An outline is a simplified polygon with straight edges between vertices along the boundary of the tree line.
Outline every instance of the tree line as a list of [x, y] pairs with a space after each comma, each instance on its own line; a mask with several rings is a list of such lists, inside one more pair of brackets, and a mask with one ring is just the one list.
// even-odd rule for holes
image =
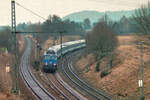
[[[101, 62], [104, 57], [109, 56], [110, 56], [111, 59], [108, 62], [110, 66], [108, 67], [112, 67], [112, 63], [113, 61], [112, 55], [113, 57], [113, 52], [117, 46], [118, 41], [117, 36], [114, 31], [114, 29], [113, 22], [109, 19], [107, 15], [106, 15], [102, 17], [99, 21], [94, 27], [92, 30], [87, 33], [86, 43], [87, 45], [88, 53], [92, 53], [94, 55], [96, 63], [97, 63], [96, 67], [96, 71], [99, 72], [100, 70]], [[101, 77], [102, 77], [108, 74], [109, 73], [109, 69], [102, 71]]]
[[[117, 22], [113, 22], [106, 13], [102, 18], [100, 18], [98, 23], [94, 23], [92, 28], [91, 31], [88, 31], [86, 41], [88, 52], [89, 53], [93, 53], [95, 58], [96, 63], [96, 71], [99, 72], [101, 67], [101, 62], [104, 57], [108, 57], [108, 64], [106, 69], [102, 70], [100, 76], [103, 77], [109, 74], [110, 73], [109, 69], [113, 67], [114, 53], [115, 48], [117, 47], [118, 43], [117, 35], [120, 34], [137, 33], [146, 34], [150, 34], [149, 31], [150, 33], [150, 3], [146, 4], [148, 5], [144, 5], [140, 8], [136, 10], [135, 9], [135, 13], [132, 17], [128, 18], [124, 16]], [[143, 100], [145, 99], [140, 99]], [[89, 21], [88, 23], [90, 23]]]
[[[42, 42], [46, 40], [47, 40], [50, 35], [53, 36], [54, 36], [55, 40], [58, 37], [60, 32], [64, 32], [64, 35], [82, 35], [82, 37], [85, 33], [85, 29], [84, 28], [86, 24], [78, 23], [79, 22], [70, 21], [69, 19], [63, 20], [58, 16], [56, 15], [49, 15], [49, 17], [45, 21], [41, 23], [42, 22], [34, 23], [34, 24], [29, 22], [27, 23], [21, 23], [17, 25], [17, 30], [24, 32], [24, 31], [27, 32], [38, 32], [35, 34], [33, 35], [37, 38], [39, 38], [39, 41]], [[39, 32], [44, 32], [42, 33], [38, 33]]]
[[59, 16], [55, 15], [49, 15], [48, 19], [42, 23], [41, 22], [33, 24], [31, 23], [26, 23], [28, 24], [24, 23], [18, 24], [17, 29], [17, 30], [24, 31], [33, 31], [37, 32], [35, 31], [40, 32], [38, 31], [44, 32], [48, 32], [49, 34], [61, 32], [59, 31], [65, 31], [69, 34], [81, 34], [85, 32], [84, 30], [84, 26], [85, 24], [83, 25], [82, 23], [78, 23], [73, 21], [68, 20], [70, 19], [62, 20]]
[[135, 15], [133, 15], [133, 17], [137, 24], [137, 26], [139, 29], [139, 31], [145, 34], [150, 34], [150, 18], [149, 20], [150, 16], [150, 2], [149, 2], [146, 4], [141, 6], [141, 8], [137, 9], [136, 8]]
[[0, 47], [3, 48], [7, 48], [8, 51], [13, 53], [13, 45], [14, 47], [13, 42], [12, 36], [14, 35], [12, 35], [10, 27], [5, 27], [5, 29], [0, 31]]
[[[94, 29], [98, 23], [91, 23], [91, 21], [87, 18], [82, 22], [79, 23], [79, 22], [70, 21], [69, 19], [65, 20], [62, 20], [59, 16], [55, 15], [50, 15], [47, 19], [47, 20], [41, 23], [42, 22], [34, 23], [35, 24], [28, 22], [30, 23], [21, 23], [17, 25], [17, 30], [21, 31], [38, 32], [46, 32], [50, 34], [39, 34], [35, 36], [42, 37], [43, 35], [44, 39], [47, 39], [48, 35], [53, 35], [61, 31], [65, 31], [69, 34], [76, 34], [85, 35], [86, 31]], [[130, 18], [128, 18], [124, 16], [117, 22], [112, 21], [107, 14], [100, 18], [99, 22], [105, 22], [109, 28], [111, 28], [115, 34], [135, 33], [140, 33], [140, 32], [144, 34], [149, 34], [150, 28], [150, 18], [149, 20], [150, 14], [150, 3], [146, 4], [148, 5], [144, 5], [140, 8], [136, 10], [134, 15]], [[0, 45], [3, 46], [5, 45], [5, 40], [6, 42], [8, 48], [9, 46], [8, 47], [9, 44], [11, 35], [10, 30], [11, 32], [10, 27], [7, 27], [7, 29], [0, 32]], [[6, 39], [7, 36], [7, 40], [4, 39]]]

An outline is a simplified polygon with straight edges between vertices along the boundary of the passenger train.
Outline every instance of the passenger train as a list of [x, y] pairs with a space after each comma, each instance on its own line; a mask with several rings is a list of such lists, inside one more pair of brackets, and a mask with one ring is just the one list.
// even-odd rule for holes
[[[48, 72], [52, 73], [56, 72], [58, 64], [58, 59], [60, 58], [61, 54], [61, 45], [57, 45], [53, 46], [49, 48], [48, 49], [48, 50], [44, 52], [43, 59], [43, 66], [42, 68], [44, 72]], [[82, 48], [86, 46], [85, 44], [85, 40], [76, 40], [78, 41], [74, 41], [63, 43], [62, 46], [62, 55], [63, 55], [69, 52]]]

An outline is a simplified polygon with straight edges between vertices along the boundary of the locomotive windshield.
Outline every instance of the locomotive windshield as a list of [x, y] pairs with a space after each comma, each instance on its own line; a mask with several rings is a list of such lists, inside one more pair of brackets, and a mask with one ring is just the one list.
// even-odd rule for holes
[[49, 55], [45, 55], [44, 58], [44, 59], [49, 60], [50, 58], [50, 56]]
[[53, 56], [52, 58], [53, 60], [57, 60], [57, 56]]
[[49, 50], [48, 49], [47, 54], [55, 54], [55, 51], [53, 50]]

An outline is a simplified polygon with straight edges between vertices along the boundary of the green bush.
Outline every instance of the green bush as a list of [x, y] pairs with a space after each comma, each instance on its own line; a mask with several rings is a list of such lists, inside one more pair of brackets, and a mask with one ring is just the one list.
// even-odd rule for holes
[[34, 60], [34, 69], [38, 71], [40, 66], [40, 62], [36, 60], [35, 62]]
[[6, 48], [1, 48], [1, 52], [4, 53], [6, 53], [4, 52], [8, 49]]
[[100, 75], [101, 79], [102, 78], [108, 75], [109, 74], [111, 73], [107, 70], [103, 70]]
[[120, 100], [128, 100], [124, 98], [122, 99]]
[[100, 70], [100, 62], [97, 62], [96, 67], [96, 72], [99, 72]]
[[139, 98], [139, 100], [145, 100], [145, 96], [143, 95], [142, 94]]
[[7, 48], [9, 52], [14, 53], [14, 42], [12, 38], [13, 36], [9, 27], [7, 27], [7, 28], [1, 31], [0, 32], [0, 46], [4, 48]]

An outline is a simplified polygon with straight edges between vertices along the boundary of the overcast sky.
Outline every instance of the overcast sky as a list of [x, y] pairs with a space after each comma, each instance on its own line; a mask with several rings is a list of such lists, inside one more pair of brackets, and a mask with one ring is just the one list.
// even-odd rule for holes
[[[112, 11], [125, 10], [129, 10], [137, 8], [139, 8], [141, 4], [144, 4], [148, 2], [148, 0], [15, 0], [19, 3], [29, 9], [31, 9], [35, 12], [39, 14], [45, 18], [47, 18], [49, 14], [55, 14], [60, 16], [61, 17], [62, 17], [68, 14], [75, 12], [86, 10], [106, 11]], [[11, 21], [11, 11], [10, 6], [11, 0], [0, 0], [0, 25], [10, 25]], [[29, 22], [27, 21], [35, 22], [42, 21], [44, 20], [28, 12], [22, 8], [16, 5], [17, 24], [21, 22]]]

